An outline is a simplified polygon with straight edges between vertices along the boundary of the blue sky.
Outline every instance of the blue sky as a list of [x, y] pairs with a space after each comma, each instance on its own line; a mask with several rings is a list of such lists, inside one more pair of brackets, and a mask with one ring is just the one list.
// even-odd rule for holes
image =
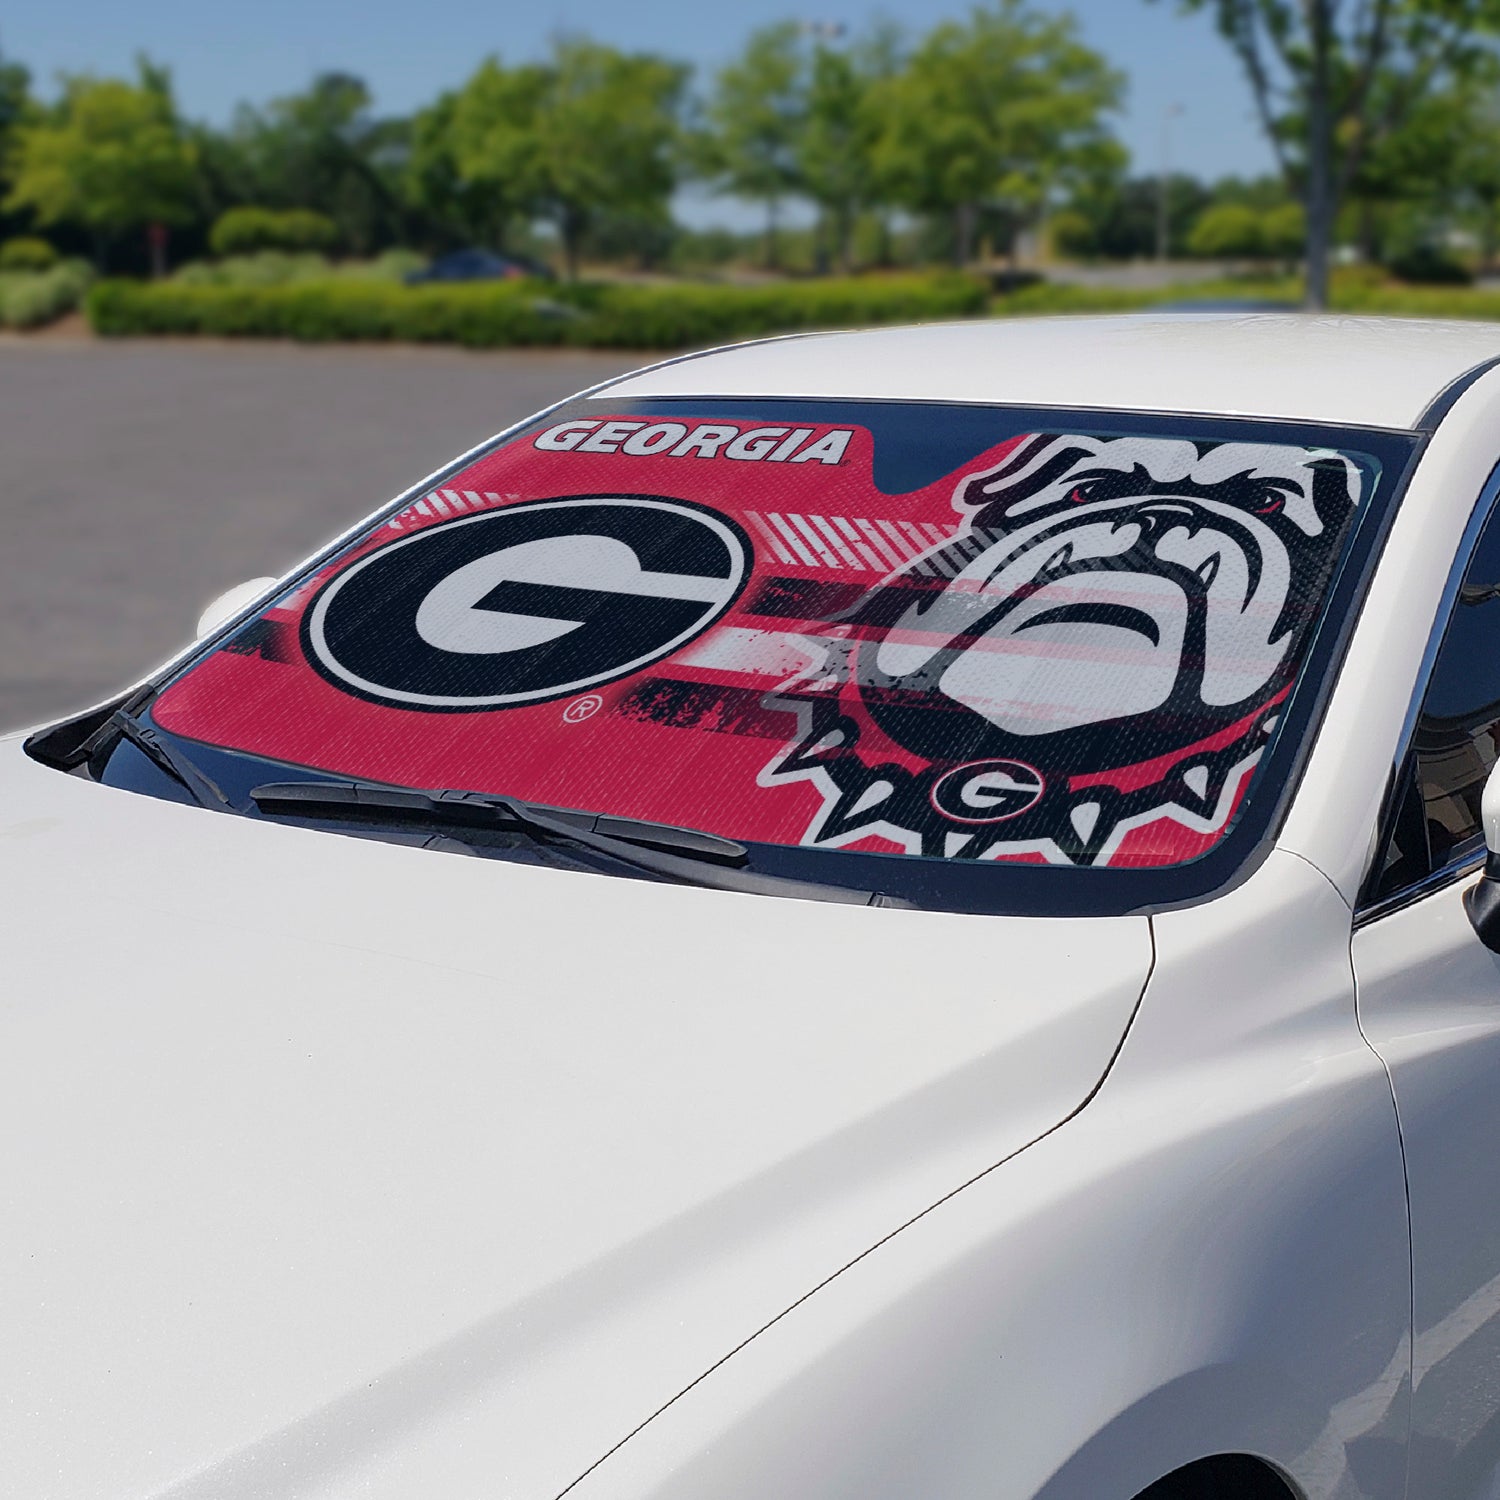
[[[705, 8], [701, 0], [639, 0], [631, 6], [602, 0], [507, 0], [488, 6], [463, 0], [368, 0], [358, 5], [325, 0], [262, 0], [233, 6], [218, 0], [18, 0], [0, 18], [0, 50], [29, 65], [44, 93], [58, 71], [127, 73], [138, 50], [170, 66], [186, 114], [223, 122], [239, 100], [258, 101], [299, 88], [317, 71], [338, 67], [364, 76], [383, 111], [404, 112], [459, 81], [489, 51], [514, 59], [538, 54], [557, 30], [584, 31], [619, 46], [670, 53], [709, 70], [730, 56], [753, 26], [788, 16], [858, 26], [880, 13], [915, 32], [968, 6], [939, 0], [884, 0], [872, 6], [852, 0], [747, 0]], [[1040, 10], [1072, 10], [1087, 40], [1129, 76], [1129, 96], [1116, 128], [1142, 171], [1157, 170], [1164, 108], [1181, 104], [1169, 127], [1172, 165], [1205, 176], [1268, 171], [1270, 156], [1253, 121], [1249, 95], [1227, 50], [1203, 17], [1179, 15], [1175, 0], [1034, 0]]]

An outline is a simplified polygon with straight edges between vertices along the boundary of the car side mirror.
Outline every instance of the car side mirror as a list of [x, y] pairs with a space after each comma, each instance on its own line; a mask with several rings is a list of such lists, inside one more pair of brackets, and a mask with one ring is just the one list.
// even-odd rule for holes
[[196, 626], [196, 638], [201, 639], [217, 629], [274, 584], [275, 579], [271, 577], [258, 577], [238, 584], [226, 590], [214, 598], [201, 613]]
[[1500, 763], [1489, 774], [1481, 799], [1481, 817], [1487, 852], [1483, 878], [1465, 894], [1464, 903], [1472, 924], [1481, 941], [1493, 951], [1500, 952]]

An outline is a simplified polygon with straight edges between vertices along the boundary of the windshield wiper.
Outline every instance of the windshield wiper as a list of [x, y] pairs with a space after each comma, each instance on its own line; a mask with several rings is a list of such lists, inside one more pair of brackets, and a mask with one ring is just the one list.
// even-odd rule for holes
[[219, 786], [178, 751], [153, 727], [143, 722], [124, 707], [113, 713], [106, 722], [104, 732], [112, 730], [135, 747], [159, 769], [186, 789], [199, 805], [215, 810], [232, 811], [232, 804]]
[[666, 879], [718, 889], [769, 893], [851, 904], [904, 906], [908, 903], [872, 892], [747, 870], [748, 850], [738, 842], [699, 830], [641, 820], [555, 808], [514, 798], [459, 790], [418, 790], [356, 780], [310, 780], [262, 784], [249, 793], [261, 813], [310, 819], [411, 823], [446, 830], [522, 832], [539, 845], [568, 844]]

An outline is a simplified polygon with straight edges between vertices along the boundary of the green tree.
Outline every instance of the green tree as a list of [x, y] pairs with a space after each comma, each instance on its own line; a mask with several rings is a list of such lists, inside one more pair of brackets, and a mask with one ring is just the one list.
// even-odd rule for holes
[[548, 62], [507, 69], [492, 58], [465, 88], [454, 112], [455, 161], [461, 181], [486, 185], [521, 210], [546, 214], [555, 221], [569, 275], [576, 277], [580, 247], [593, 219], [601, 214], [647, 222], [663, 213], [676, 184], [679, 162], [679, 115], [688, 72], [683, 65], [647, 54], [628, 54], [585, 39], [569, 38], [556, 42]]
[[369, 90], [361, 78], [333, 71], [315, 77], [306, 91], [276, 99], [262, 111], [242, 105], [224, 145], [210, 158], [232, 203], [287, 209], [304, 208], [324, 213], [334, 221], [346, 248], [363, 254], [404, 238], [405, 206], [402, 190], [408, 135], [403, 122], [380, 118], [372, 112]]
[[[195, 156], [178, 119], [167, 73], [142, 59], [137, 83], [80, 76], [66, 77], [58, 104], [17, 126], [14, 132], [14, 176], [4, 206], [30, 210], [41, 226], [71, 222], [93, 235], [98, 263], [104, 265], [111, 242], [128, 230], [183, 222], [194, 214]], [[161, 236], [153, 234], [152, 248], [159, 267]]]
[[850, 269], [852, 232], [858, 210], [868, 196], [873, 178], [871, 156], [876, 127], [868, 106], [867, 85], [850, 53], [820, 45], [813, 55], [807, 87], [805, 125], [797, 144], [796, 156], [801, 184], [809, 197], [822, 209], [832, 237], [835, 256], [842, 270]]
[[[495, 162], [481, 146], [496, 102], [492, 95], [505, 81], [497, 63], [486, 61], [461, 89], [448, 91], [414, 116], [404, 182], [408, 200], [433, 243], [427, 248], [449, 248], [461, 244], [478, 244], [504, 250], [513, 218], [524, 208], [505, 178], [495, 176]], [[466, 175], [460, 165], [460, 153], [469, 147], [472, 173]]]
[[1366, 258], [1389, 261], [1393, 255], [1404, 256], [1442, 230], [1462, 223], [1476, 229], [1482, 265], [1493, 261], [1497, 245], [1497, 215], [1500, 211], [1500, 100], [1490, 79], [1460, 81], [1419, 100], [1400, 129], [1373, 145], [1350, 184], [1345, 217]]
[[966, 22], [943, 22], [915, 50], [906, 68], [881, 86], [873, 103], [882, 125], [875, 151], [876, 166], [894, 199], [917, 213], [952, 216], [954, 257], [961, 263], [971, 259], [980, 211], [987, 206], [1008, 209], [1017, 218], [1035, 214], [1055, 187], [1097, 169], [1102, 154], [1113, 150], [1102, 117], [1120, 101], [1123, 80], [1083, 43], [1071, 16], [1049, 17], [1029, 8], [1024, 0], [996, 0], [989, 8], [975, 8]]
[[274, 210], [243, 205], [226, 211], [214, 221], [208, 236], [209, 247], [216, 256], [246, 255], [269, 250], [293, 253], [320, 252], [328, 250], [337, 241], [337, 226], [326, 216], [307, 209]]
[[1480, 94], [1465, 89], [1463, 96], [1451, 103], [1451, 137], [1456, 149], [1446, 158], [1452, 175], [1447, 185], [1449, 195], [1460, 208], [1471, 208], [1476, 218], [1481, 268], [1492, 269], [1500, 248], [1500, 97], [1488, 90]]
[[19, 126], [35, 113], [36, 107], [30, 95], [30, 72], [24, 65], [7, 59], [0, 53], [0, 166], [8, 158], [14, 136]]
[[1294, 261], [1301, 253], [1306, 240], [1306, 223], [1305, 212], [1300, 204], [1287, 202], [1265, 210], [1261, 216], [1261, 233], [1266, 254], [1280, 260]]
[[1188, 237], [1188, 248], [1193, 255], [1209, 258], [1256, 258], [1265, 253], [1266, 245], [1262, 215], [1252, 208], [1239, 203], [1220, 203], [1207, 207], [1194, 223]]
[[1076, 209], [1064, 209], [1051, 216], [1048, 226], [1051, 250], [1064, 257], [1081, 258], [1093, 255], [1098, 250], [1098, 238], [1095, 224], [1086, 214]]
[[1210, 13], [1245, 70], [1259, 117], [1288, 183], [1304, 202], [1307, 226], [1307, 305], [1326, 308], [1332, 237], [1340, 205], [1373, 153], [1407, 124], [1423, 101], [1436, 91], [1489, 70], [1494, 56], [1481, 34], [1500, 23], [1500, 0], [1363, 0], [1346, 7], [1337, 0], [1179, 0], [1184, 9]]
[[740, 58], [718, 72], [705, 111], [706, 129], [697, 139], [700, 169], [730, 194], [765, 206], [765, 263], [769, 269], [779, 265], [778, 234], [782, 204], [802, 186], [798, 150], [806, 125], [805, 59], [801, 31], [796, 22], [785, 22], [753, 31]]
[[[7, 197], [12, 177], [17, 130], [20, 125], [35, 113], [37, 107], [30, 96], [30, 71], [19, 63], [8, 60], [0, 53], [0, 201]], [[25, 216], [0, 214], [0, 236], [7, 235], [22, 227]]]
[[569, 275], [576, 277], [579, 246], [595, 214], [609, 214], [644, 221], [661, 218], [676, 186], [680, 163], [679, 117], [689, 72], [686, 65], [648, 54], [627, 54], [582, 38], [556, 43], [538, 118], [538, 180], [541, 198], [557, 226]]
[[[898, 74], [903, 61], [899, 35], [892, 26], [882, 24], [850, 47], [835, 47], [825, 35], [817, 39], [802, 78], [802, 126], [795, 145], [796, 188], [818, 207], [832, 240], [833, 256], [844, 271], [852, 270], [854, 226], [862, 209], [882, 209], [882, 185], [874, 157], [881, 124], [875, 108], [879, 90]], [[887, 242], [889, 233], [882, 219], [881, 239]], [[890, 258], [887, 243], [882, 258]]]

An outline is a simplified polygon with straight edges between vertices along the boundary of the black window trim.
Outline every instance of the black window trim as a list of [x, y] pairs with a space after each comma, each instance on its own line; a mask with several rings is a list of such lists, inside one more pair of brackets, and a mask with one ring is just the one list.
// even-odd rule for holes
[[1500, 365], [1500, 355], [1480, 362], [1453, 379], [1431, 400], [1414, 425], [1417, 431], [1431, 434], [1451, 410], [1461, 396], [1483, 376]]
[[1480, 537], [1492, 516], [1500, 518], [1500, 464], [1487, 477], [1467, 522], [1437, 606], [1402, 725], [1382, 802], [1376, 835], [1354, 909], [1354, 927], [1359, 928], [1403, 908], [1469, 876], [1483, 866], [1485, 853], [1482, 837], [1468, 839], [1442, 865], [1402, 888], [1375, 899], [1370, 894], [1371, 883], [1378, 877], [1406, 789], [1407, 778], [1414, 774], [1413, 742], [1446, 631]]

